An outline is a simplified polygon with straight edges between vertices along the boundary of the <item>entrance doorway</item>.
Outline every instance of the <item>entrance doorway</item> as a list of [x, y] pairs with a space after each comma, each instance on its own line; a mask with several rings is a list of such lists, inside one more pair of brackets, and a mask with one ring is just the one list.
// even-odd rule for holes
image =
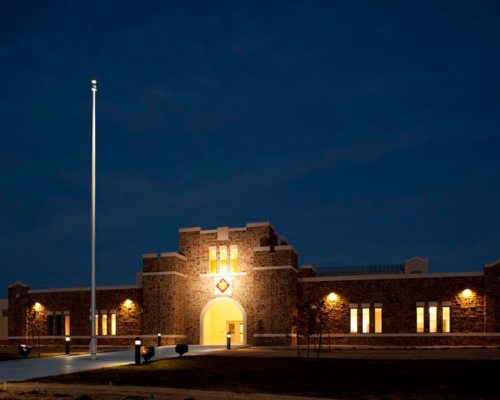
[[243, 344], [244, 338], [244, 325], [243, 321], [227, 321], [226, 326], [226, 332], [231, 334], [231, 343], [236, 345], [240, 345]]
[[231, 343], [237, 345], [245, 344], [246, 340], [246, 315], [244, 310], [238, 302], [230, 298], [216, 298], [209, 302], [203, 309], [200, 316], [201, 338], [201, 343], [207, 345], [226, 345], [227, 333], [231, 333]]

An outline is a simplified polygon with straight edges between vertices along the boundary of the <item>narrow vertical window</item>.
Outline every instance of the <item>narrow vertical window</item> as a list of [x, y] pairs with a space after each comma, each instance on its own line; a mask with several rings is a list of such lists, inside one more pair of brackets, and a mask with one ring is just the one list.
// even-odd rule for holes
[[110, 324], [111, 326], [111, 335], [116, 335], [116, 313], [114, 312], [112, 312], [110, 316], [111, 318]]
[[376, 309], [375, 307], [375, 333], [382, 333], [382, 309], [381, 307], [377, 307]]
[[99, 332], [99, 316], [97, 313], [95, 316], [95, 335], [98, 336]]
[[217, 270], [217, 259], [216, 248], [215, 246], [211, 246], [210, 248], [209, 246], [209, 273], [212, 274], [216, 274]]
[[101, 313], [101, 334], [103, 335], [107, 335], [108, 333], [108, 328], [107, 324], [108, 320], [108, 316], [107, 313], [103, 313], [102, 315]]
[[231, 245], [230, 248], [230, 272], [238, 272], [238, 247], [235, 245]]
[[357, 311], [359, 311], [355, 308], [351, 308], [350, 311], [350, 332], [353, 333], [357, 333], [358, 331], [358, 315]]
[[443, 306], [442, 309], [442, 328], [444, 333], [449, 333], [450, 331], [450, 307], [448, 306]]
[[55, 326], [56, 330], [55, 334], [58, 336], [61, 336], [62, 334], [62, 315], [60, 314], [56, 314], [55, 319]]
[[362, 311], [362, 332], [365, 333], [369, 333], [370, 331], [370, 308], [363, 308]]
[[70, 316], [69, 314], [65, 314], [64, 319], [64, 323], [65, 329], [64, 327], [65, 335], [66, 336], [70, 336]]
[[424, 307], [417, 307], [416, 310], [416, 317], [417, 333], [423, 333], [424, 331], [425, 326], [424, 323]]
[[48, 315], [47, 320], [47, 333], [49, 336], [53, 335], [54, 331], [54, 319], [53, 315]]
[[222, 274], [226, 274], [228, 271], [228, 255], [227, 246], [219, 246], [219, 272]]
[[430, 306], [429, 309], [429, 332], [433, 333], [437, 332], [437, 307], [435, 306]]

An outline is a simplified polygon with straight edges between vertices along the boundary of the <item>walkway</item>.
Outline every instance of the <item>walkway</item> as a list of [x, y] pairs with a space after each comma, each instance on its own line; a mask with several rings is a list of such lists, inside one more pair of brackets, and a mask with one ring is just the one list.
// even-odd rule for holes
[[[50, 376], [77, 372], [94, 369], [130, 364], [134, 362], [134, 349], [122, 351], [99, 353], [96, 360], [91, 360], [89, 355], [60, 356], [47, 358], [32, 358], [25, 360], [15, 360], [0, 362], [0, 383], [7, 382], [21, 381], [46, 376]], [[177, 357], [173, 346], [155, 347], [156, 356], [152, 360]], [[226, 348], [224, 346], [214, 346], [190, 345], [188, 355], [195, 355]]]

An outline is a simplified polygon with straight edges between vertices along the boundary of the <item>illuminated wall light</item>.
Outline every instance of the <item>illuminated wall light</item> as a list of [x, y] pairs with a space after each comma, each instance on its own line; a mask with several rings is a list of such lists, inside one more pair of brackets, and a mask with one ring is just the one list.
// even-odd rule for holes
[[123, 304], [124, 304], [124, 306], [128, 308], [132, 307], [133, 303], [133, 301], [129, 299], [126, 299]]
[[338, 300], [338, 295], [336, 293], [332, 292], [328, 294], [327, 299], [330, 302], [334, 302]]
[[470, 289], [466, 289], [461, 292], [461, 296], [465, 298], [469, 298], [473, 296], [474, 293]]
[[42, 305], [38, 302], [36, 302], [33, 307], [36, 312], [37, 310], [37, 312], [41, 310], [42, 309]]

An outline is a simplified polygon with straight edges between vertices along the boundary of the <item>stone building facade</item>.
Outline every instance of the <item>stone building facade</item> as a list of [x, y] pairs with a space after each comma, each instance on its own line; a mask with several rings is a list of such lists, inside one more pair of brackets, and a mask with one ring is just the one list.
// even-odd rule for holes
[[[308, 264], [298, 268], [298, 255], [294, 248], [282, 239], [270, 223], [251, 223], [239, 228], [220, 227], [216, 229], [184, 228], [179, 230], [179, 251], [144, 255], [142, 268], [136, 285], [98, 287], [96, 329], [99, 345], [129, 345], [136, 336], [142, 337], [144, 342], [164, 345], [178, 343], [224, 344], [230, 332], [233, 343], [260, 345], [290, 344], [305, 334], [320, 335], [334, 344], [365, 345], [477, 345], [500, 344], [500, 262], [485, 266], [482, 272], [460, 273], [429, 273], [427, 259], [415, 257], [397, 265], [324, 269], [316, 269]], [[90, 328], [90, 292], [89, 288], [32, 289], [21, 282], [9, 286], [8, 333], [10, 343], [35, 340], [45, 343], [60, 343], [67, 334], [77, 343], [88, 344]]]

